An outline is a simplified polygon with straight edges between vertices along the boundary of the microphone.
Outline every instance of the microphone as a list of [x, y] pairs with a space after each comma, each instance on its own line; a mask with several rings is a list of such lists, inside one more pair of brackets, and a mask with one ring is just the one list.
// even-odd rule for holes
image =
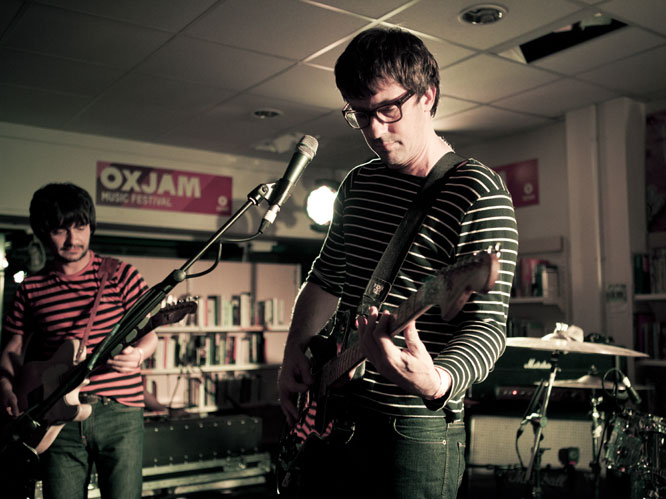
[[641, 403], [641, 399], [639, 395], [632, 385], [628, 377], [624, 375], [621, 380], [621, 382], [625, 387], [628, 394], [632, 401], [635, 405], [639, 405]]
[[264, 216], [261, 224], [260, 233], [268, 225], [274, 222], [283, 203], [287, 200], [294, 185], [297, 183], [305, 168], [315, 156], [318, 147], [318, 143], [317, 139], [309, 135], [304, 135], [301, 139], [282, 178], [277, 183], [276, 187], [268, 199], [270, 207]]

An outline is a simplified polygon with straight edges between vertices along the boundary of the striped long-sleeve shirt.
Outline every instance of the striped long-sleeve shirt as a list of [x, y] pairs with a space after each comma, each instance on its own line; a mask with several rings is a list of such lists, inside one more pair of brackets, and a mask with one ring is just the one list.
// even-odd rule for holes
[[[6, 316], [5, 331], [10, 334], [32, 335], [29, 341], [28, 360], [47, 360], [52, 356], [65, 339], [72, 338], [81, 339], [89, 319], [93, 302], [100, 285], [99, 269], [103, 259], [91, 251], [90, 263], [77, 274], [67, 275], [48, 269], [28, 278], [18, 287], [15, 298]], [[100, 343], [147, 288], [146, 284], [136, 268], [121, 261], [114, 275], [106, 284], [87, 343], [87, 354], [91, 353], [95, 346]], [[124, 405], [140, 407], [144, 405], [142, 378], [138, 368], [130, 373], [119, 373], [102, 364], [90, 374], [90, 383], [82, 388], [81, 392], [92, 393], [113, 398]]]
[[[494, 288], [486, 295], [474, 294], [456, 317], [450, 321], [441, 320], [439, 306], [432, 307], [418, 319], [416, 324], [420, 337], [437, 364], [452, 374], [453, 385], [444, 409], [452, 419], [462, 419], [465, 390], [472, 384], [484, 380], [505, 348], [508, 307], [518, 248], [518, 233], [511, 197], [503, 181], [497, 173], [475, 160], [469, 160], [453, 172], [430, 208], [387, 297], [382, 309], [394, 310], [418, 289], [425, 279], [460, 258], [501, 243], [500, 272]], [[357, 310], [367, 283], [392, 236], [425, 179], [389, 170], [380, 160], [376, 159], [352, 169], [340, 188], [335, 203], [333, 220], [325, 242], [308, 276], [308, 281], [315, 283], [333, 295], [340, 297], [339, 310]], [[353, 389], [353, 395], [358, 402], [385, 414], [435, 418], [438, 413], [427, 408], [420, 397], [408, 394], [382, 376], [368, 363], [364, 377]], [[404, 338], [399, 334], [393, 339], [398, 346], [404, 347]]]

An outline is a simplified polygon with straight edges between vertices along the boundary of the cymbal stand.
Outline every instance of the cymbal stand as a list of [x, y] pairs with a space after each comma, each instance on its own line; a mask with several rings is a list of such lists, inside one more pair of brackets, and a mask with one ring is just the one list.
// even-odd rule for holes
[[[536, 499], [541, 499], [541, 456], [543, 452], [540, 448], [543, 433], [543, 429], [547, 424], [546, 414], [549, 401], [556, 375], [559, 370], [558, 364], [560, 351], [555, 351], [551, 353], [549, 377], [543, 397], [543, 403], [537, 404], [537, 409], [535, 413], [529, 416], [534, 432], [534, 443], [532, 450], [530, 461], [526, 470], [524, 479], [526, 483], [531, 483], [531, 496]], [[532, 472], [534, 468], [534, 477], [532, 477]]]
[[591, 403], [592, 408], [590, 414], [592, 421], [591, 429], [592, 433], [592, 441], [593, 459], [590, 465], [593, 471], [594, 483], [594, 499], [599, 499], [600, 480], [601, 470], [601, 466], [600, 462], [603, 442], [602, 437], [604, 426], [604, 413], [599, 411], [599, 406], [603, 399], [601, 396], [596, 396], [595, 390], [592, 390]]

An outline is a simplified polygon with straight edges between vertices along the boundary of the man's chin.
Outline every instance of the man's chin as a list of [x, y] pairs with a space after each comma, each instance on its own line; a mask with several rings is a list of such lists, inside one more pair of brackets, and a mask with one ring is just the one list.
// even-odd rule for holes
[[58, 259], [63, 263], [75, 263], [80, 261], [85, 258], [88, 253], [88, 249], [81, 252], [75, 251], [76, 252], [66, 251], [62, 251], [58, 253]]

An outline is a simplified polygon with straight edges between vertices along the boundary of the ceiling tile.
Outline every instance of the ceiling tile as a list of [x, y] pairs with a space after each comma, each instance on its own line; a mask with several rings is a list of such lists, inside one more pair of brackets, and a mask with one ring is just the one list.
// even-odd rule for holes
[[142, 141], [153, 141], [160, 135], [177, 126], [192, 115], [191, 111], [168, 109], [162, 106], [146, 105], [132, 105], [128, 103], [121, 103], [112, 99], [101, 99], [90, 106], [74, 118], [66, 123], [64, 128], [71, 131], [124, 138], [129, 138]]
[[23, 3], [22, 1], [18, 0], [7, 0], [0, 2], [0, 33], [5, 33], [5, 32], [14, 18], [18, 13]]
[[117, 69], [54, 57], [28, 53], [7, 49], [0, 49], [0, 82], [10, 84], [60, 92], [88, 95], [95, 95], [105, 89], [121, 76], [123, 72]]
[[90, 101], [90, 97], [68, 94], [57, 94], [42, 90], [0, 85], [0, 121], [13, 122], [28, 125], [44, 127], [60, 128], [64, 122], [68, 120]]
[[516, 94], [520, 92], [554, 80], [559, 78], [554, 74], [495, 56], [482, 54], [440, 71], [441, 91], [442, 95], [470, 100], [482, 103], [488, 103], [500, 98]]
[[[356, 17], [345, 15], [294, 0], [282, 0], [278, 2], [271, 0], [254, 0], [250, 2], [243, 0], [226, 0], [187, 29], [187, 33], [193, 36], [224, 44], [288, 58], [300, 60], [333, 42], [359, 29], [366, 22]], [[265, 22], [256, 22], [259, 18]]]
[[589, 83], [567, 79], [562, 79], [522, 93], [518, 95], [496, 101], [493, 105], [505, 109], [554, 118], [560, 117], [568, 111], [582, 107], [590, 104], [616, 98], [618, 94]]
[[389, 22], [425, 33], [466, 46], [481, 49], [487, 49], [549, 24], [577, 10], [577, 6], [565, 0], [550, 0], [546, 2], [539, 2], [519, 0], [504, 0], [498, 3], [507, 8], [508, 14], [496, 24], [481, 26], [464, 24], [458, 21], [458, 16], [461, 11], [475, 3], [468, 0], [423, 0], [387, 20]]
[[171, 36], [164, 32], [108, 20], [98, 17], [65, 11], [47, 6], [35, 5], [27, 11], [7, 38], [6, 46], [28, 51], [106, 65], [118, 68], [129, 69], [155, 50]]
[[476, 103], [453, 98], [445, 96], [440, 98], [435, 119], [441, 118], [458, 113], [464, 110], [470, 109], [479, 105]]
[[573, 75], [607, 63], [612, 62], [635, 53], [666, 43], [666, 39], [639, 28], [627, 27], [555, 54], [533, 62], [531, 65], [559, 72], [564, 74]]
[[666, 34], [666, 6], [663, 0], [613, 0], [600, 6], [604, 12], [611, 14], [620, 20], [648, 28], [660, 33]]
[[133, 73], [123, 78], [107, 91], [103, 95], [100, 101], [116, 102], [131, 106], [153, 106], [171, 110], [185, 112], [191, 114], [214, 107], [222, 100], [230, 97], [232, 92], [208, 85], [167, 79], [151, 75]]
[[172, 32], [178, 32], [207, 9], [214, 4], [216, 0], [189, 0], [185, 1], [145, 0], [138, 1], [134, 0], [40, 0], [40, 2], [88, 14], [165, 30]]
[[354, 0], [320, 0], [319, 3], [349, 12], [376, 19], [381, 17], [402, 5], [411, 3], [411, 1], [405, 0], [366, 0], [362, 1]]
[[648, 98], [650, 94], [666, 87], [666, 49], [666, 45], [616, 62], [588, 72], [581, 73], [578, 77], [584, 80], [594, 82], [602, 86], [632, 95], [637, 97]]
[[435, 121], [435, 127], [437, 131], [442, 132], [446, 139], [447, 131], [455, 132], [491, 132], [494, 134], [506, 133], [534, 127], [543, 126], [553, 122], [551, 120], [503, 110], [485, 106], [482, 106], [451, 116], [440, 119]]
[[[300, 124], [305, 124], [328, 112], [320, 108], [316, 109], [275, 98], [243, 94], [228, 100], [194, 119], [180, 125], [167, 133], [164, 137], [180, 142], [184, 141], [191, 144], [202, 139], [214, 142], [223, 142], [235, 151], [245, 150], [249, 152], [250, 145], [272, 138], [289, 129], [296, 129], [303, 134], [312, 132], [300, 128]], [[259, 119], [253, 116], [253, 111], [263, 108], [279, 109], [283, 114], [273, 119]]]
[[333, 72], [305, 65], [299, 64], [260, 85], [256, 86], [251, 90], [252, 94], [267, 96], [272, 96], [282, 99], [328, 109], [343, 108], [344, 102], [335, 84]]
[[185, 36], [178, 36], [163, 47], [138, 67], [136, 71], [182, 80], [210, 84], [233, 90], [239, 90], [248, 88], [285, 69], [293, 63], [285, 59], [269, 56], [195, 39]]

